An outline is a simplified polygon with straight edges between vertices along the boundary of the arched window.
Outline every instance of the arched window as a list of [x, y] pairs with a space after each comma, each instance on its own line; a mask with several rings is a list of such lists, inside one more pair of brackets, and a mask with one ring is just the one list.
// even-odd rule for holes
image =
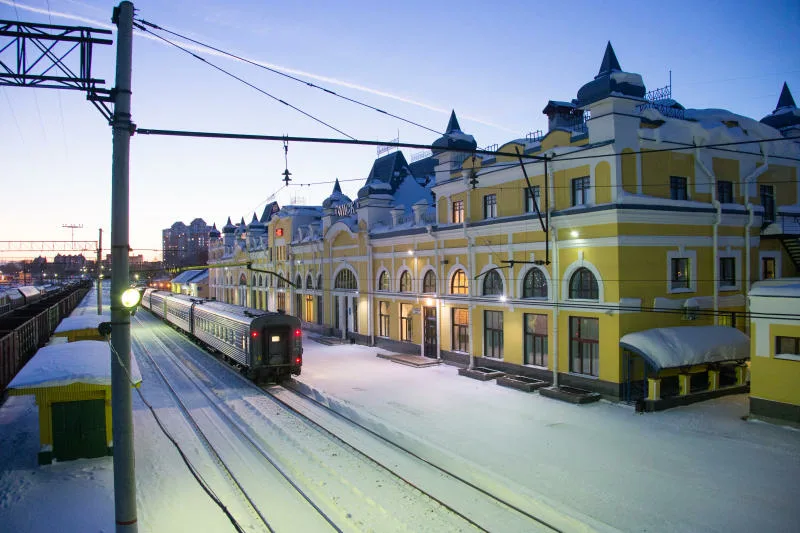
[[253, 274], [252, 277], [252, 285], [255, 286], [257, 278], [256, 279], [256, 274]]
[[503, 282], [497, 270], [491, 270], [484, 276], [483, 287], [483, 295], [489, 296], [492, 295], [503, 295]]
[[239, 285], [247, 285], [247, 280], [245, 274], [241, 274], [239, 281]]
[[321, 273], [320, 273], [317, 278], [317, 290], [322, 290], [323, 286], [323, 278]]
[[459, 269], [453, 275], [451, 283], [451, 294], [460, 294], [464, 295], [468, 294], [468, 287], [466, 274], [463, 270]]
[[523, 281], [523, 298], [547, 298], [548, 292], [547, 280], [542, 270], [538, 268], [532, 268], [527, 273]]
[[569, 293], [569, 298], [580, 299], [590, 299], [597, 300], [599, 297], [598, 284], [596, 279], [592, 272], [585, 267], [581, 267], [573, 274], [570, 280]]
[[404, 271], [400, 277], [400, 293], [412, 292], [412, 282], [411, 277], [409, 271]]
[[263, 276], [261, 275], [259, 275], [258, 280], [258, 286], [263, 286]]
[[433, 270], [429, 270], [425, 275], [423, 279], [423, 293], [436, 293], [436, 276]]
[[357, 290], [357, 281], [353, 272], [345, 268], [338, 273], [335, 280], [335, 289], [353, 290]]
[[389, 279], [388, 272], [384, 271], [379, 275], [377, 290], [380, 291], [389, 291], [389, 286], [390, 282]]
[[282, 273], [279, 272], [278, 275], [281, 277], [276, 277], [276, 281], [275, 284], [276, 288], [280, 289], [284, 289], [286, 285], [286, 281], [283, 277]]
[[313, 279], [310, 273], [309, 273], [306, 279], [306, 286], [305, 284], [306, 289], [313, 289]]
[[299, 273], [296, 277], [295, 282], [295, 287], [299, 289], [300, 287], [301, 289], [303, 285], [302, 282], [302, 278], [300, 274]]

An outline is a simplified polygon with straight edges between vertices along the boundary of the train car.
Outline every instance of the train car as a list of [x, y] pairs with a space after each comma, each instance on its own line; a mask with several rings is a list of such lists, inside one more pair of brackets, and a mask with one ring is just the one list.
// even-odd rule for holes
[[169, 294], [165, 299], [165, 320], [186, 332], [193, 335], [192, 306], [199, 299], [180, 294]]
[[194, 305], [193, 320], [194, 336], [200, 341], [223, 354], [241, 369], [247, 377], [256, 381], [278, 380], [289, 378], [290, 374], [299, 375], [301, 371], [303, 354], [301, 324], [298, 318], [282, 313], [266, 312], [213, 301], [204, 301]]
[[164, 319], [166, 314], [166, 299], [171, 293], [167, 291], [154, 291], [150, 293], [149, 304], [148, 308], [152, 313], [160, 318]]
[[23, 286], [18, 288], [19, 292], [22, 294], [25, 301], [25, 305], [29, 305], [38, 301], [42, 298], [42, 291], [34, 286]]

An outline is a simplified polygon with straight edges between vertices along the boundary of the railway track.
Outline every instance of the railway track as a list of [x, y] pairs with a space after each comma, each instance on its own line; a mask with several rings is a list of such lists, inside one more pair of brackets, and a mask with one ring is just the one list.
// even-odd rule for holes
[[[144, 355], [157, 374], [161, 377], [171, 396], [200, 442], [229, 483], [239, 500], [256, 520], [248, 523], [248, 529], [256, 528], [272, 532], [302, 529], [306, 531], [342, 531], [324, 511], [315, 505], [311, 498], [295, 481], [270, 455], [261, 444], [255, 441], [219, 404], [217, 399], [198, 382], [191, 371], [178, 359], [170, 351], [152, 330], [148, 333], [137, 332], [133, 340], [138, 354]], [[154, 344], [160, 348], [160, 357], [147, 348], [148, 344]], [[241, 517], [236, 517], [236, 522], [248, 522]], [[150, 339], [144, 340], [140, 337], [150, 335]], [[241, 450], [248, 450], [250, 454], [244, 455]]]
[[[306, 447], [309, 441], [308, 431], [324, 434], [328, 442], [333, 443], [342, 450], [333, 454], [327, 451], [323, 460], [308, 455], [305, 460], [327, 471], [335, 477], [343, 477], [341, 468], [331, 464], [331, 457], [349, 454], [376, 472], [371, 474], [376, 483], [388, 483], [384, 478], [391, 478], [439, 506], [445, 513], [459, 518], [467, 528], [482, 531], [512, 530], [519, 531], [562, 531], [565, 522], [575, 525], [571, 520], [550, 521], [537, 516], [534, 512], [483, 489], [463, 478], [418, 456], [321, 404], [285, 387], [269, 387], [263, 390], [241, 376], [215, 358], [192, 356], [189, 352], [201, 350], [182, 337], [177, 342], [170, 336], [163, 343], [191, 368], [197, 379], [206, 383], [218, 398], [226, 402], [242, 425], [262, 428], [280, 435], [278, 440], [288, 442], [290, 447]], [[357, 481], [339, 481], [347, 490], [362, 494], [362, 507], [380, 507], [377, 494], [371, 494]], [[367, 520], [355, 519], [356, 529], [386, 529], [387, 523], [381, 527], [369, 526]], [[577, 528], [567, 526], [567, 530], [587, 530], [579, 524]], [[287, 418], [287, 410], [292, 413], [294, 420]], [[303, 464], [295, 463], [293, 468], [303, 468]], [[347, 511], [347, 517], [359, 514]], [[231, 394], [232, 387], [238, 391]]]

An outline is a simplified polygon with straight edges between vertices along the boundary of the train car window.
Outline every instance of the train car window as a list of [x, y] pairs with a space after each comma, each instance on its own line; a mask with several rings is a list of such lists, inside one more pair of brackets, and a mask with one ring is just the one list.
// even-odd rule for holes
[[276, 335], [272, 335], [274, 336], [271, 336], [271, 342], [280, 342], [280, 336]]

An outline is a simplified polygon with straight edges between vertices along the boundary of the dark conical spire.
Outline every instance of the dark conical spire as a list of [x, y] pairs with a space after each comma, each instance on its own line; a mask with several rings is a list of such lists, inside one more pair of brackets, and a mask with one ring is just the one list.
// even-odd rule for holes
[[786, 82], [784, 82], [782, 89], [777, 106], [775, 110], [777, 110], [784, 107], [788, 107], [792, 108], [797, 107], [794, 100]]
[[253, 216], [251, 221], [251, 225], [253, 223], [257, 223], [258, 221], [258, 219], [254, 211]]
[[446, 130], [445, 134], [449, 134], [455, 131], [462, 131], [459, 124], [454, 110], [452, 109], [451, 114]]
[[338, 178], [336, 178], [334, 187], [332, 192], [335, 193], [339, 193], [341, 194], [342, 192]]
[[598, 74], [595, 78], [608, 75], [613, 71], [622, 71], [621, 67], [618, 61], [610, 41], [608, 41], [604, 56]]

